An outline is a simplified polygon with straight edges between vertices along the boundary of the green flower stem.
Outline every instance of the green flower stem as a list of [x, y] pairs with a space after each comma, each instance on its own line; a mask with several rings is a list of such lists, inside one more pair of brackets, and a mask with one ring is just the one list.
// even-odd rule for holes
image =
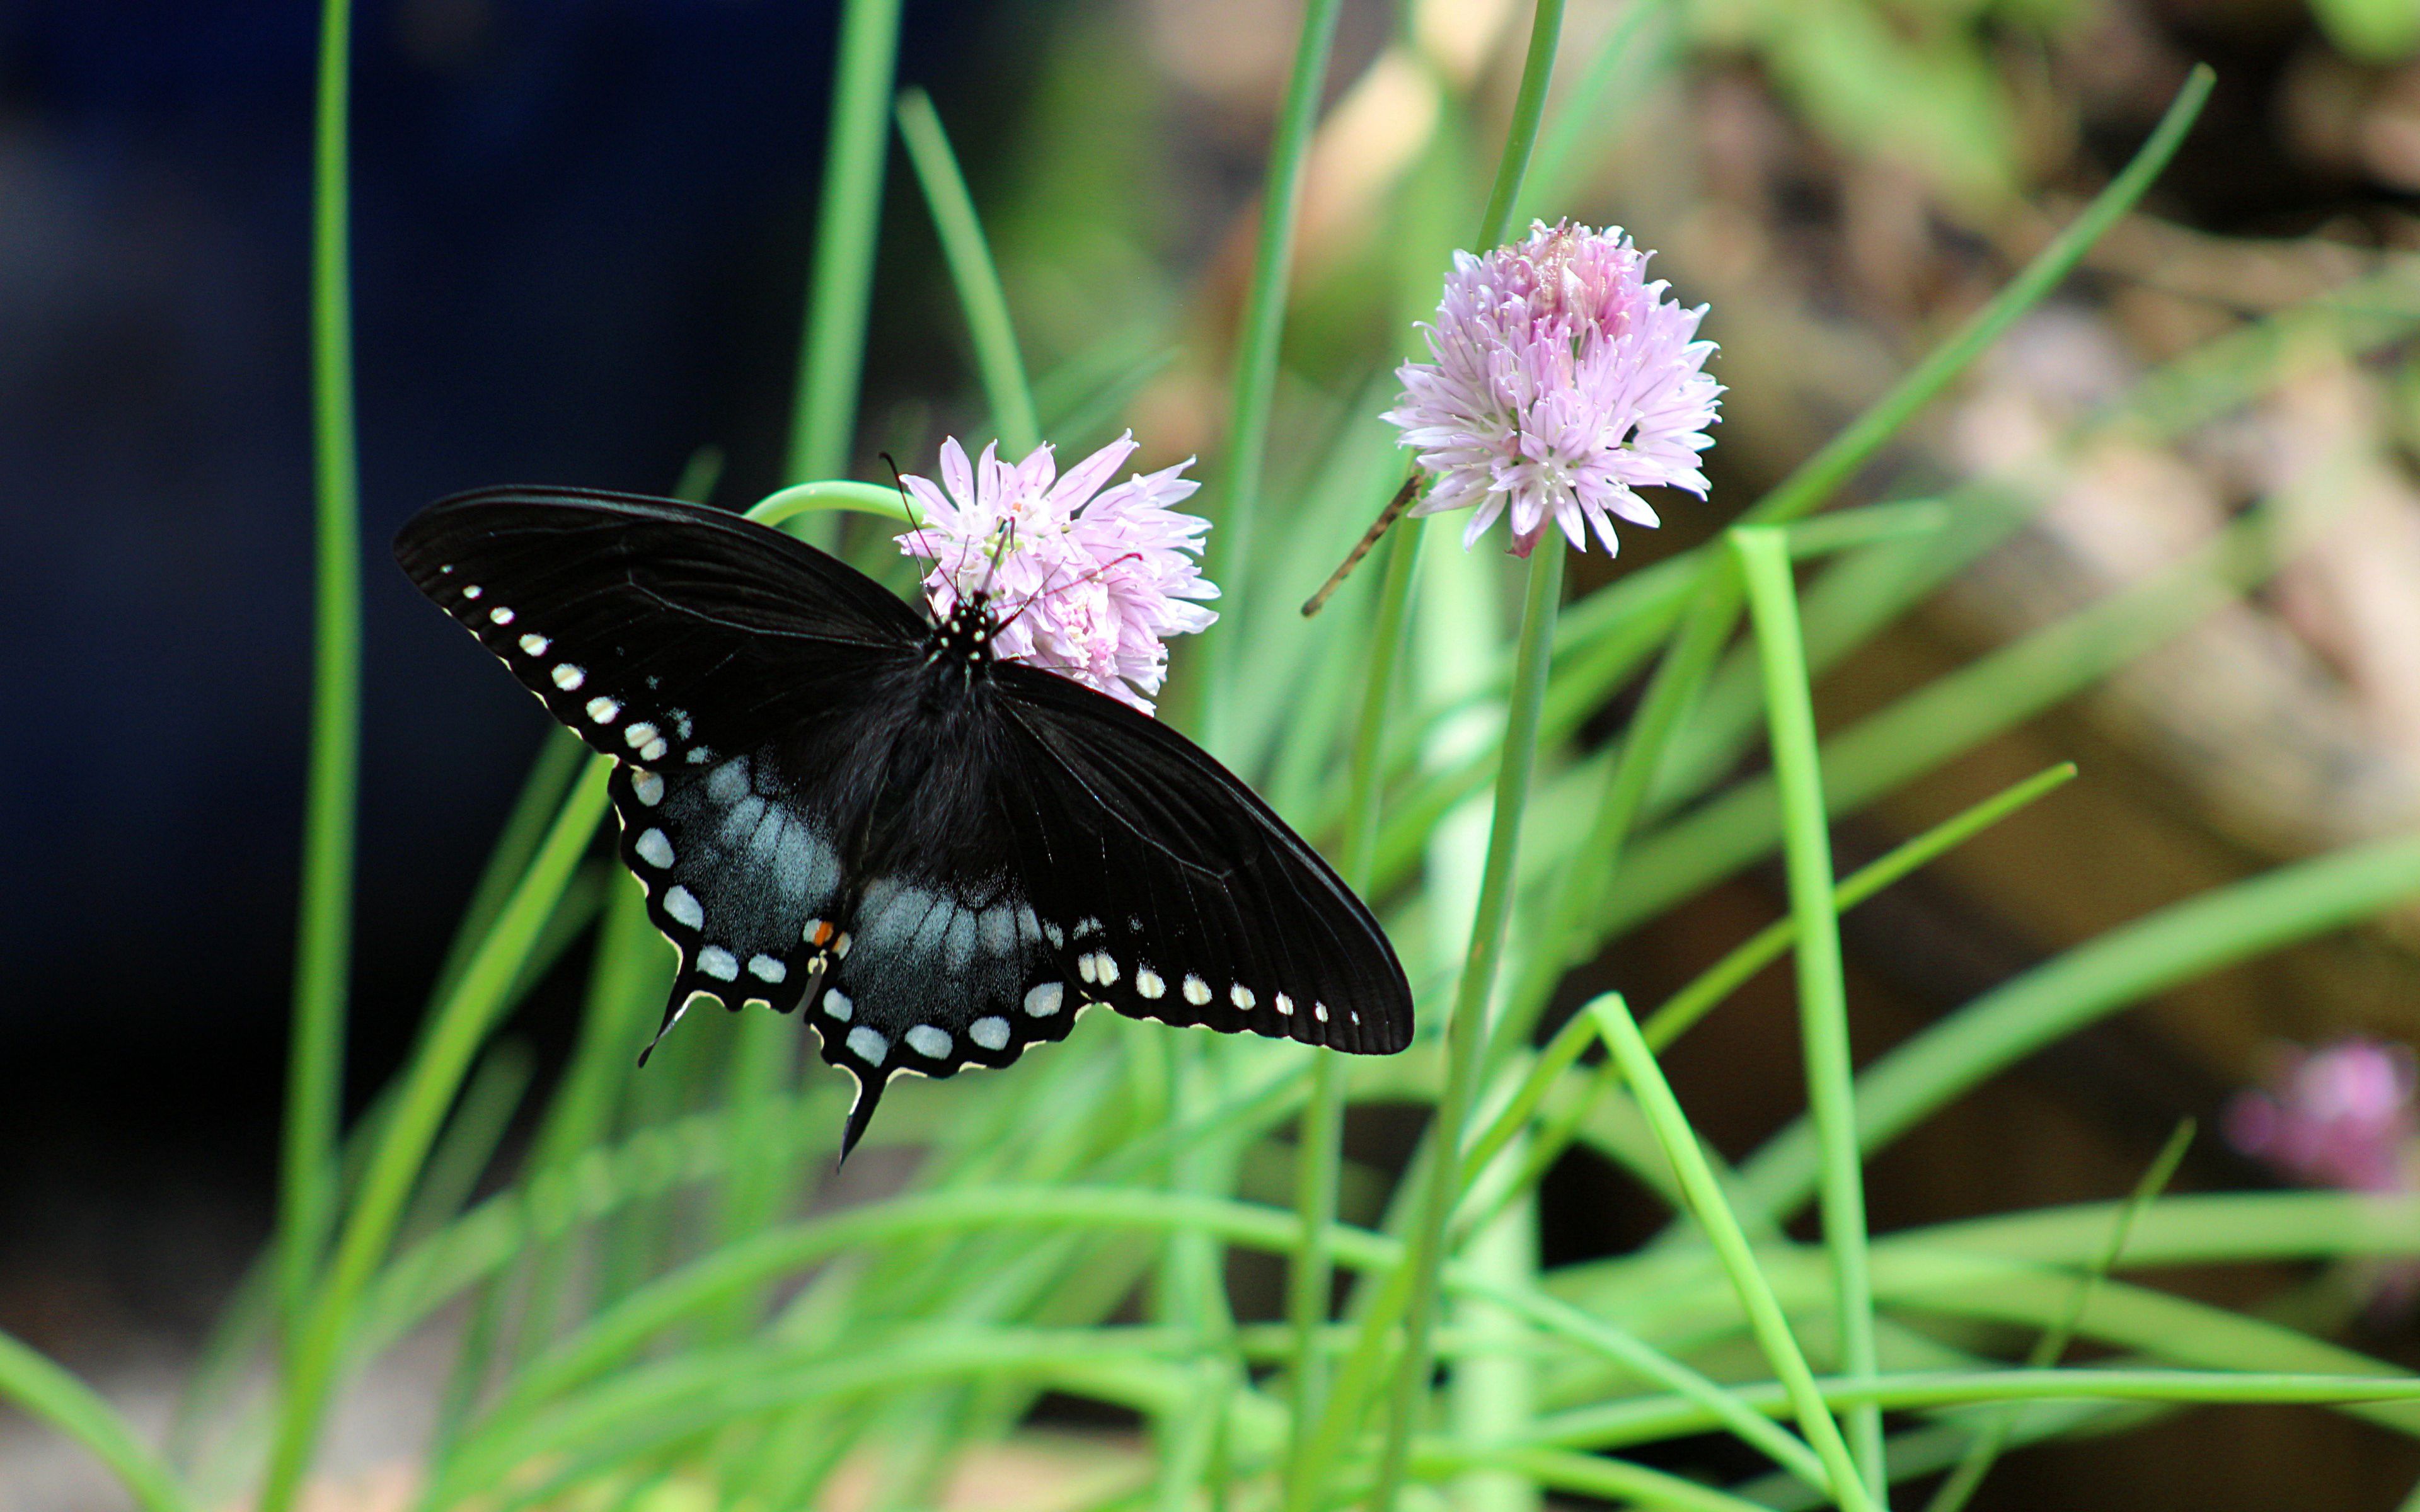
[[1014, 330], [1006, 298], [971, 197], [937, 112], [924, 90], [912, 88], [900, 92], [893, 111], [911, 163], [921, 184], [969, 323], [979, 372], [991, 408], [994, 429], [1004, 455], [1022, 459], [1043, 441], [1034, 401]]
[[[2118, 1211], [2106, 1243], [2076, 1287], [2074, 1297], [2057, 1323], [2041, 1334], [2025, 1360], [2028, 1368], [2042, 1369], [2055, 1365], [2065, 1351], [2102, 1283], [2116, 1267], [2141, 1215], [2165, 1187], [2190, 1146], [2196, 1127], [2194, 1119], [2181, 1120]], [[1927, 1504], [1926, 1512], [1961, 1512], [1996, 1460], [2017, 1419], [2013, 1411], [1994, 1414]]]
[[317, 1442], [355, 1310], [388, 1247], [437, 1132], [524, 958], [529, 954], [606, 809], [609, 760], [597, 757], [573, 791], [527, 873], [438, 1016], [410, 1068], [391, 1119], [381, 1134], [330, 1266], [301, 1330], [280, 1403], [269, 1470], [259, 1504], [261, 1512], [289, 1512]]
[[2006, 330], [2060, 283], [2096, 241], [2145, 193], [2177, 151], [2210, 96], [2216, 75], [2207, 65], [2195, 65], [2158, 125], [2127, 166], [2055, 239], [1947, 342], [1755, 504], [1742, 518], [1748, 523], [1780, 523], [1817, 508], [1868, 462]]
[[1584, 939], [1619, 872], [1621, 854], [1676, 729], [1694, 708], [1714, 664], [1738, 618], [1741, 582], [1728, 556], [1712, 553], [1701, 565], [1695, 598], [1631, 721], [1590, 829], [1548, 889], [1550, 915], [1506, 995], [1504, 1011], [1491, 1036], [1490, 1066], [1528, 1043], [1537, 1021], [1565, 970], [1575, 964], [1573, 943]]
[[921, 518], [896, 487], [845, 480], [805, 482], [781, 489], [758, 501], [746, 512], [748, 519], [776, 527], [800, 515], [820, 511], [853, 511], [921, 526]]
[[892, 87], [901, 0], [847, 0], [843, 12], [799, 380], [785, 471], [791, 479], [836, 476], [847, 471], [853, 440], [882, 193], [888, 111]]
[[1564, 0], [1536, 0], [1524, 68], [1488, 201], [1481, 219], [1477, 245], [1482, 252], [1503, 242], [1510, 232], [1514, 208], [1519, 200], [1540, 129], [1560, 33]]
[[322, 7], [315, 137], [311, 316], [317, 509], [313, 706], [286, 1113], [283, 1134], [278, 1286], [290, 1341], [300, 1322], [335, 1206], [337, 1143], [351, 936], [359, 747], [360, 596], [356, 442], [349, 266], [349, 0], [326, 0]]
[[[1222, 596], [1231, 604], [1248, 605], [1270, 417], [1278, 372], [1301, 196], [1302, 176], [1314, 131], [1342, 0], [1307, 0], [1290, 77], [1270, 150], [1251, 285], [1248, 292], [1237, 343], [1229, 419], [1224, 500], [1212, 543]], [[1212, 634], [1204, 647], [1207, 663], [1201, 709], [1205, 748], [1222, 756], [1242, 646], [1242, 625], [1230, 623]]]
[[[1800, 625], [1785, 535], [1774, 527], [1736, 527], [1729, 536], [1740, 563], [1761, 653], [1774, 765], [1781, 797], [1786, 863], [1795, 930], [1794, 952], [1810, 1112], [1822, 1151], [1822, 1205], [1824, 1239], [1836, 1270], [1836, 1316], [1843, 1374], [1863, 1378], [1878, 1371], [1867, 1239], [1868, 1233], [1828, 820]], [[1873, 1501], [1887, 1506], [1887, 1479], [1880, 1410], [1869, 1405], [1852, 1410], [1848, 1436]]]
[[[1436, 1312], [1437, 1286], [1451, 1213], [1460, 1195], [1460, 1150], [1488, 1034], [1487, 1015], [1512, 905], [1521, 823], [1527, 810], [1566, 552], [1550, 532], [1531, 556], [1488, 845], [1469, 947], [1446, 1028], [1448, 1076], [1428, 1137], [1432, 1159], [1412, 1227], [1405, 1330], [1371, 1506], [1374, 1512], [1388, 1512], [1420, 1405], [1427, 1396], [1432, 1331]], [[1546, 5], [1540, 4], [1541, 26], [1546, 24]], [[1374, 1310], [1367, 1327], [1380, 1326]]]
[[1876, 1500], [1868, 1489], [1790, 1329], [1788, 1319], [1729, 1206], [1693, 1131], [1624, 1003], [1610, 994], [1587, 1011], [1605, 1039], [1668, 1158], [1687, 1199], [1734, 1288], [1759, 1345], [1785, 1391], [1804, 1435], [1822, 1462], [1830, 1492], [1845, 1512], [1877, 1512]]
[[[1327, 1358], [1318, 1340], [1330, 1308], [1334, 1267], [1326, 1239], [1336, 1214], [1347, 1068], [1338, 1056], [1315, 1055], [1310, 1096], [1299, 1125], [1296, 1207], [1301, 1227], [1289, 1270], [1288, 1314], [1296, 1340], [1291, 1373], [1292, 1425], [1285, 1471], [1288, 1504], [1306, 1504], [1317, 1489], [1305, 1481], [1315, 1462], [1310, 1452], [1326, 1401]], [[1365, 890], [1377, 834], [1385, 737], [1421, 540], [1420, 520], [1404, 521], [1379, 548], [1386, 555], [1349, 761], [1347, 815], [1339, 858], [1341, 874], [1357, 891]]]
[[163, 1463], [146, 1447], [132, 1427], [107, 1401], [56, 1364], [5, 1333], [0, 1333], [0, 1396], [14, 1402], [21, 1410], [75, 1439], [103, 1462], [145, 1512], [186, 1512], [192, 1504]]

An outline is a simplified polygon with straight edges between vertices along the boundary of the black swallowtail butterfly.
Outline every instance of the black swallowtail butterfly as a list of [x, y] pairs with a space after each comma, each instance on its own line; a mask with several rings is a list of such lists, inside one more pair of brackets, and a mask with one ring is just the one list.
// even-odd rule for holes
[[827, 1061], [853, 1073], [859, 1089], [842, 1138], [843, 1157], [861, 1134], [890, 1076], [1011, 1064], [1030, 1043], [1063, 1039], [1082, 1007], [1363, 1053], [1399, 1052], [1413, 1034], [1411, 993], [1387, 937], [1357, 897], [1243, 782], [1167, 726], [1077, 682], [991, 655], [999, 617], [979, 594], [937, 624], [831, 556], [734, 514], [684, 502], [578, 489], [500, 487], [443, 499], [405, 525], [395, 550], [411, 580], [495, 653], [557, 719], [619, 764], [610, 781], [625, 860], [646, 889], [650, 918], [680, 952], [659, 1039], [697, 996], [806, 1011]]

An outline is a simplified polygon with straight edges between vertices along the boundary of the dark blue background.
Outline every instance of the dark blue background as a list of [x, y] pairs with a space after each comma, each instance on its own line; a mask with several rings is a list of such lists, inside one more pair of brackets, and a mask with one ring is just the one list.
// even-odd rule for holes
[[[306, 0], [110, 5], [57, 0], [0, 10], [0, 704], [12, 727], [0, 759], [0, 1135], [81, 1107], [96, 1118], [273, 1120], [287, 1010], [308, 687], [311, 485], [306, 312], [312, 96], [318, 6]], [[825, 121], [834, 7], [790, 0], [368, 0], [355, 18], [353, 221], [366, 626], [355, 1086], [358, 1096], [408, 1038], [437, 954], [538, 735], [543, 717], [407, 586], [385, 554], [394, 529], [420, 503], [464, 486], [535, 480], [662, 492], [701, 443], [729, 451], [722, 501], [750, 500], [773, 484], [785, 428]], [[936, 256], [895, 147], [870, 379], [878, 394], [934, 381], [930, 316], [908, 298]], [[982, 97], [1013, 70], [969, 0], [918, 0], [908, 8], [900, 76], [931, 86], [963, 142], [982, 142]]]

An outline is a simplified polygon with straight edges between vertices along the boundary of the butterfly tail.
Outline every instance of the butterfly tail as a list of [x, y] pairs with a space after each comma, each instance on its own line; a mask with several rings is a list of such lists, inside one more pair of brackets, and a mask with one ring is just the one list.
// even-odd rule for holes
[[691, 997], [690, 994], [676, 987], [671, 1000], [667, 1003], [659, 1028], [638, 1057], [638, 1065], [644, 1068], [656, 1048], [686, 1012]]
[[869, 1125], [882, 1091], [888, 1079], [877, 1074], [870, 1077], [852, 1067], [845, 1067], [857, 1084], [857, 1094], [845, 1124], [835, 1167], [845, 1163]]

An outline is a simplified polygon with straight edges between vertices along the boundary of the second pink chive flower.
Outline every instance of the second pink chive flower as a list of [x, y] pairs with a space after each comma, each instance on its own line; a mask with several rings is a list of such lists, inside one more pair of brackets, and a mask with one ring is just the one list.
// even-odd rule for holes
[[1003, 658], [1029, 662], [1079, 681], [1149, 714], [1167, 668], [1166, 637], [1206, 629], [1217, 614], [1193, 600], [1216, 597], [1218, 590], [1201, 576], [1197, 561], [1209, 522], [1171, 509], [1200, 486], [1180, 475], [1191, 461], [1104, 486], [1137, 447], [1130, 432], [1059, 475], [1052, 447], [1045, 443], [1017, 464], [999, 460], [995, 442], [972, 464], [954, 437], [939, 449], [941, 486], [915, 474], [902, 479], [923, 515], [923, 527], [896, 537], [905, 553], [933, 563], [923, 584], [934, 613], [944, 618], [961, 598], [987, 587], [1004, 625], [994, 649]]
[[1397, 372], [1405, 391], [1387, 418], [1435, 480], [1414, 514], [1475, 509], [1464, 534], [1466, 548], [1509, 510], [1512, 550], [1527, 557], [1552, 522], [1580, 550], [1591, 528], [1609, 554], [1618, 549], [1613, 517], [1652, 528], [1658, 518], [1636, 488], [1667, 485], [1704, 497], [1709, 485], [1699, 466], [1723, 388], [1701, 370], [1714, 345], [1694, 339], [1705, 308], [1684, 309], [1642, 276], [1648, 256], [1618, 229], [1539, 222], [1525, 239], [1479, 256], [1458, 252], [1434, 324], [1424, 328], [1434, 362], [1404, 363]]

